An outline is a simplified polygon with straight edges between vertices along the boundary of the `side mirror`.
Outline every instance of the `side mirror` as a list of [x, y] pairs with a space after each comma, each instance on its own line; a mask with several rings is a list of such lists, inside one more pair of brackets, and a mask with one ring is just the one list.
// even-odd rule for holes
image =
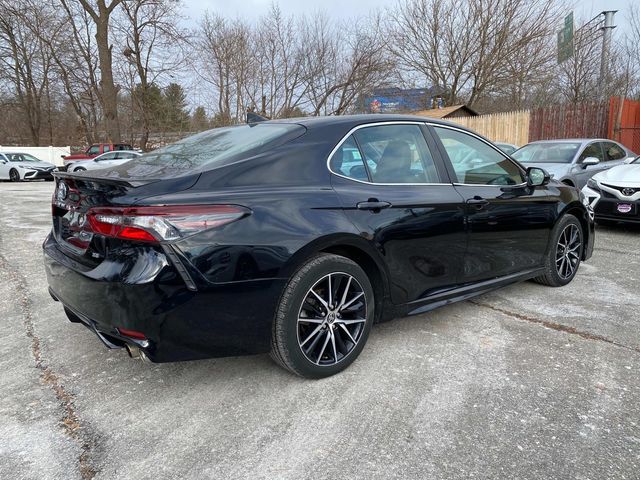
[[527, 185], [531, 187], [543, 186], [548, 184], [551, 178], [549, 173], [542, 168], [534, 167], [529, 167], [526, 172], [527, 181]]
[[598, 165], [600, 162], [600, 160], [598, 158], [594, 157], [586, 157], [582, 162], [583, 169], [584, 168], [594, 165]]

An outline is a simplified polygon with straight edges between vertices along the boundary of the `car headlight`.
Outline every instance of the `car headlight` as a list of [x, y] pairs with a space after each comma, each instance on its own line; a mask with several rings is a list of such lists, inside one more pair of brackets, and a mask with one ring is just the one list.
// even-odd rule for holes
[[600, 191], [600, 188], [597, 182], [597, 181], [592, 178], [590, 178], [587, 182], [587, 186], [592, 189], [598, 191]]

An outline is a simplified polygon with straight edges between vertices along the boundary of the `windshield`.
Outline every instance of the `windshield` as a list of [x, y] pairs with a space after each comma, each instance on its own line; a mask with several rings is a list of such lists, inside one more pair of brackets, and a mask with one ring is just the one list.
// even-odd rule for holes
[[128, 174], [135, 175], [147, 170], [151, 167], [161, 167], [166, 170], [184, 171], [198, 169], [205, 166], [210, 168], [224, 166], [260, 152], [261, 147], [278, 145], [297, 137], [307, 130], [302, 126], [293, 124], [266, 123], [218, 128], [188, 137], [175, 143], [138, 157], [127, 163]]
[[12, 162], [42, 162], [39, 159], [31, 155], [23, 153], [6, 153], [7, 158]]
[[511, 156], [522, 163], [571, 163], [575, 155], [580, 147], [581, 143], [559, 142], [555, 143], [536, 143], [526, 145], [514, 152]]

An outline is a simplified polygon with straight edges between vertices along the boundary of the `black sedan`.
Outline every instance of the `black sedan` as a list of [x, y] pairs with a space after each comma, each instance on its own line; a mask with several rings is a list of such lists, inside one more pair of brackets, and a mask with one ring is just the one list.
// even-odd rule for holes
[[53, 203], [53, 230], [44, 243], [44, 258], [51, 296], [62, 303], [69, 319], [87, 326], [110, 348], [126, 347], [130, 354], [159, 362], [267, 352], [284, 367], [297, 374], [314, 378], [329, 376], [347, 367], [362, 351], [373, 323], [409, 314], [417, 314], [515, 282], [531, 279], [550, 286], [564, 286], [574, 278], [581, 261], [592, 256], [595, 229], [577, 190], [550, 180], [544, 169], [523, 167], [483, 138], [461, 127], [420, 117], [372, 115], [272, 121], [211, 130], [186, 139], [109, 170], [78, 173], [58, 173]]

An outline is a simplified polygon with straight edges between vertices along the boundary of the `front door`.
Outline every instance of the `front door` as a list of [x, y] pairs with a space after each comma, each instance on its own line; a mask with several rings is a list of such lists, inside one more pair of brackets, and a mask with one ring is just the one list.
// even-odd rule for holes
[[433, 129], [443, 151], [448, 159], [448, 166], [456, 188], [466, 202], [468, 245], [464, 261], [463, 283], [470, 283], [531, 270], [542, 266], [551, 230], [555, 220], [554, 200], [548, 195], [546, 187], [534, 188], [527, 186], [523, 169], [499, 150], [480, 137], [456, 128], [434, 125]]
[[385, 260], [389, 270], [392, 303], [401, 304], [422, 299], [434, 292], [455, 286], [461, 275], [461, 263], [466, 247], [466, 238], [464, 222], [464, 205], [460, 195], [449, 181], [443, 163], [432, 156], [425, 135], [425, 126], [418, 123], [391, 123], [359, 127], [336, 149], [330, 160], [330, 168], [333, 173], [332, 184], [339, 196], [345, 213], [361, 234], [372, 241]]

